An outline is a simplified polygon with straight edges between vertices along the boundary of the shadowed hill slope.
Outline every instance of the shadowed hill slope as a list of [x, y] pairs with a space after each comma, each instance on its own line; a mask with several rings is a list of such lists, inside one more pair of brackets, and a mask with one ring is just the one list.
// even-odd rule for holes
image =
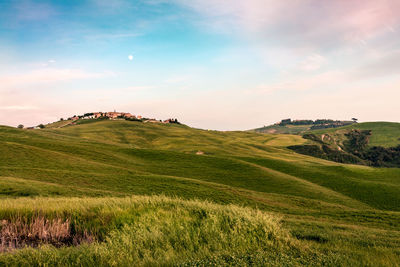
[[310, 130], [312, 126], [312, 124], [304, 125], [283, 125], [276, 124], [272, 125], [266, 126], [259, 128], [257, 128], [250, 131], [252, 131], [260, 133], [275, 134], [300, 134]]
[[400, 167], [400, 123], [377, 122], [367, 123], [355, 124], [348, 126], [335, 129], [312, 131], [305, 133], [302, 137], [309, 140], [306, 144], [300, 145], [293, 145], [288, 147], [296, 152], [321, 158], [343, 163], [349, 163], [379, 167]]
[[341, 140], [343, 139], [343, 134], [348, 131], [353, 129], [364, 130], [371, 130], [371, 136], [369, 140], [369, 146], [378, 146], [387, 147], [396, 146], [400, 144], [400, 123], [388, 122], [369, 122], [365, 123], [360, 123], [354, 124], [347, 126], [334, 129], [328, 129], [312, 131], [310, 132], [317, 135], [330, 134]]

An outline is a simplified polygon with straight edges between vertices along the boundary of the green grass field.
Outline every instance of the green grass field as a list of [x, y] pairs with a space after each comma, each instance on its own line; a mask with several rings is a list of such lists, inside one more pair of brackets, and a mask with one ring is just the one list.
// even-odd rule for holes
[[326, 133], [330, 134], [334, 136], [340, 140], [343, 139], [343, 134], [347, 131], [352, 129], [365, 130], [371, 130], [372, 135], [369, 141], [369, 145], [372, 146], [393, 147], [400, 144], [400, 123], [386, 122], [369, 122], [365, 123], [360, 123], [334, 129], [327, 129], [312, 131], [311, 133], [317, 134], [322, 134]]
[[310, 130], [310, 129], [313, 125], [309, 124], [311, 125], [287, 125], [283, 126], [279, 125], [272, 125], [266, 126], [252, 130], [253, 131], [260, 133], [277, 134], [300, 134]]
[[[87, 233], [93, 242], [76, 246], [55, 246], [45, 245], [38, 248], [26, 248], [0, 254], [0, 265], [48, 264], [97, 265], [153, 265], [158, 264], [192, 266], [211, 265], [269, 265], [396, 266], [400, 265], [400, 168], [378, 168], [341, 164], [294, 153], [286, 146], [303, 144], [308, 141], [297, 135], [262, 134], [253, 132], [223, 132], [194, 129], [183, 125], [157, 124], [123, 121], [92, 121], [83, 124], [34, 130], [23, 130], [0, 126], [0, 219], [29, 228], [39, 218], [72, 222], [76, 233]], [[373, 124], [356, 124], [357, 127], [375, 127], [372, 132], [377, 134], [373, 143], [390, 146], [400, 134], [400, 126], [388, 124], [387, 128]]]

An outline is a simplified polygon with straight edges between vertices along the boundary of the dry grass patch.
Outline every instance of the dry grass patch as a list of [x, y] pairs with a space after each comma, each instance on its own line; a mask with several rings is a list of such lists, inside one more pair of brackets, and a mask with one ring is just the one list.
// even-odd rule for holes
[[15, 221], [2, 220], [0, 224], [1, 229], [0, 246], [0, 252], [6, 252], [15, 249], [27, 247], [37, 247], [44, 244], [50, 244], [56, 247], [68, 246], [73, 245], [77, 245], [83, 242], [93, 242], [93, 237], [86, 232], [79, 234], [74, 231], [69, 219], [63, 220], [60, 218], [49, 220], [43, 217], [35, 217], [32, 221], [28, 221], [24, 218], [20, 218]]

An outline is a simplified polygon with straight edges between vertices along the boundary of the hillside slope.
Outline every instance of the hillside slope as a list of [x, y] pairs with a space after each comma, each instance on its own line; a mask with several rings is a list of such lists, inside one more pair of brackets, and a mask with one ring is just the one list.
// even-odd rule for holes
[[342, 141], [344, 133], [350, 130], [356, 129], [361, 130], [371, 130], [371, 136], [369, 140], [369, 146], [374, 146], [391, 147], [396, 146], [400, 144], [400, 123], [388, 122], [367, 122], [365, 123], [359, 123], [347, 126], [334, 129], [330, 129], [316, 130], [311, 132], [317, 135], [328, 134], [335, 136], [336, 140], [337, 139]]
[[321, 129], [338, 128], [346, 126], [350, 126], [358, 121], [355, 119], [351, 121], [341, 120], [324, 119], [310, 120], [299, 120], [285, 119], [280, 122], [275, 124], [258, 128], [251, 130], [252, 131], [260, 133], [279, 134], [302, 134], [306, 132]]
[[266, 126], [252, 130], [253, 131], [260, 133], [275, 134], [300, 134], [310, 130], [312, 126], [311, 124], [307, 125], [283, 125], [285, 126], [279, 125], [272, 125]]
[[342, 127], [335, 129], [313, 131], [309, 131], [303, 134], [303, 138], [309, 140], [308, 144], [298, 145], [294, 145], [287, 147], [296, 152], [321, 158], [343, 163], [349, 163], [380, 167], [400, 167], [400, 123], [376, 122], [368, 123], [354, 124], [350, 126]]
[[[131, 181], [150, 176], [154, 179], [194, 179], [198, 181], [215, 183], [268, 193], [280, 193], [311, 198], [344, 203], [358, 201], [365, 202], [364, 204], [387, 209], [399, 209], [397, 205], [398, 197], [390, 193], [392, 200], [381, 203], [377, 200], [370, 200], [369, 196], [372, 192], [386, 194], [396, 186], [393, 182], [399, 170], [371, 169], [367, 172], [357, 167], [346, 165], [333, 165], [317, 159], [296, 154], [284, 147], [290, 144], [301, 144], [307, 141], [298, 136], [265, 135], [245, 132], [217, 132], [198, 130], [184, 126], [168, 125], [154, 125], [121, 121], [103, 121], [101, 122], [51, 130], [22, 131], [8, 127], [2, 130], [2, 162], [7, 167], [3, 172], [3, 176], [34, 179], [40, 181], [69, 184], [74, 183], [95, 189], [115, 190], [119, 193], [135, 193], [135, 190], [143, 190], [144, 184], [136, 189]], [[365, 184], [367, 191], [355, 193], [348, 187], [350, 178], [364, 184], [367, 179], [374, 179], [378, 176], [385, 176], [378, 192], [373, 184]], [[325, 177], [332, 177], [336, 182], [343, 181], [343, 187], [330, 183]], [[115, 183], [115, 171], [123, 178], [121, 182]], [[124, 187], [124, 180], [129, 181], [130, 187]], [[196, 155], [199, 150], [204, 155]], [[67, 179], [59, 179], [60, 174]]]
[[272, 135], [249, 132], [221, 132], [200, 130], [180, 125], [157, 124], [123, 121], [100, 121], [91, 123], [54, 129], [32, 130], [22, 130], [9, 127], [0, 127], [0, 196], [7, 202], [10, 197], [17, 198], [26, 196], [71, 197], [121, 197], [135, 195], [159, 195], [176, 196], [186, 199], [201, 199], [223, 204], [237, 204], [276, 213], [284, 218], [284, 227], [298, 240], [319, 251], [324, 246], [334, 253], [361, 260], [366, 254], [375, 256], [365, 258], [367, 264], [379, 261], [400, 262], [394, 250], [400, 247], [400, 225], [400, 169], [394, 168], [389, 169], [340, 164], [298, 154], [285, 147], [291, 145], [302, 145], [309, 141], [295, 135]]

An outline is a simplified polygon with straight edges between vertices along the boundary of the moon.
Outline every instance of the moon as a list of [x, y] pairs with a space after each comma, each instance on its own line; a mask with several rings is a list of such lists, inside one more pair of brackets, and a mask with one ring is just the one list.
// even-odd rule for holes
[[129, 55], [128, 58], [129, 60], [133, 60], [133, 55]]

